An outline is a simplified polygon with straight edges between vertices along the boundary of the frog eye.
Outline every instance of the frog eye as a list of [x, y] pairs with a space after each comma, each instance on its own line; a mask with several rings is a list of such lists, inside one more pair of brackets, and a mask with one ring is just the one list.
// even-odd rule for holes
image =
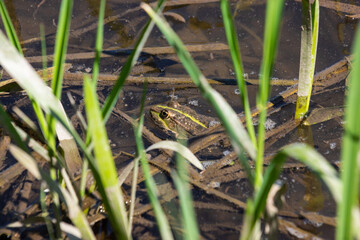
[[163, 119], [169, 118], [169, 112], [166, 110], [161, 110], [161, 112], [159, 114], [160, 118]]

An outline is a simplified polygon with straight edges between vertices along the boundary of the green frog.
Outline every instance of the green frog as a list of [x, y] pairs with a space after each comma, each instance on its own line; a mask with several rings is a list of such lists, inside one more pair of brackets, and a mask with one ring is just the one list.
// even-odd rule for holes
[[211, 121], [215, 121], [213, 118], [197, 114], [194, 110], [189, 107], [181, 105], [177, 101], [172, 101], [165, 105], [156, 105], [150, 108], [150, 116], [154, 123], [169, 135], [184, 139], [189, 138], [200, 135], [206, 132], [209, 128], [209, 124], [212, 124]]

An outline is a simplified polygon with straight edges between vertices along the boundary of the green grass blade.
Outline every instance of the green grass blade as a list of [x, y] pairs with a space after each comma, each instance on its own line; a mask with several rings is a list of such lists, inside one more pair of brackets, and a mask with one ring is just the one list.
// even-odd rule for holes
[[[45, 117], [40, 107], [37, 103], [35, 104], [33, 104], [37, 101], [33, 100], [32, 100], [35, 113], [42, 132], [44, 136], [48, 136], [48, 125]], [[47, 63], [46, 56], [46, 52], [45, 33], [44, 26], [42, 23], [40, 26], [41, 46], [42, 53], [43, 71], [43, 79], [48, 79]]]
[[70, 24], [72, 13], [73, 0], [63, 0], [61, 3], [58, 24], [56, 39], [54, 57], [54, 61], [53, 65], [55, 69], [54, 70], [51, 86], [53, 90], [55, 96], [60, 99], [61, 97], [64, 68], [64, 65], [66, 57]]
[[202, 164], [194, 154], [187, 148], [181, 144], [177, 142], [171, 141], [161, 141], [152, 145], [146, 149], [146, 152], [152, 150], [161, 148], [162, 149], [168, 149], [174, 151], [175, 151], [179, 154], [180, 154], [191, 163], [196, 167], [201, 170], [204, 170], [204, 168]]
[[250, 138], [256, 147], [256, 140], [255, 131], [251, 115], [250, 103], [249, 102], [246, 84], [243, 74], [243, 70], [240, 50], [237, 37], [237, 34], [235, 30], [228, 0], [221, 0], [221, 7], [224, 25], [225, 30], [229, 46], [234, 68], [236, 74], [237, 82], [240, 92], [241, 99], [243, 104], [246, 120], [246, 125]]
[[184, 235], [183, 238], [189, 240], [196, 239], [200, 239], [200, 235], [194, 209], [192, 203], [193, 205], [192, 199], [191, 192], [187, 183], [186, 182], [181, 180], [178, 174], [174, 172], [172, 175], [171, 175], [177, 190], [179, 196], [179, 200], [182, 216], [182, 223]]
[[139, 123], [135, 128], [135, 136], [137, 149], [137, 153], [140, 158], [140, 161], [145, 179], [145, 183], [147, 190], [148, 195], [154, 211], [156, 220], [159, 228], [160, 234], [162, 239], [167, 239], [172, 240], [173, 238], [169, 224], [165, 214], [157, 197], [158, 195], [155, 182], [152, 177], [149, 164], [146, 157], [144, 146], [142, 138], [142, 128], [144, 119], [143, 115], [141, 115]]
[[22, 49], [15, 30], [7, 10], [5, 4], [3, 0], [0, 0], [0, 13], [6, 33], [10, 41], [16, 48], [21, 55], [23, 55]]
[[98, 25], [96, 37], [95, 52], [95, 58], [93, 67], [92, 78], [93, 83], [96, 84], [98, 75], [99, 74], [100, 64], [100, 58], [102, 51], [103, 40], [104, 22], [105, 8], [106, 4], [106, 0], [101, 0], [100, 3], [99, 13], [98, 20]]
[[[189, 186], [188, 179], [188, 171], [187, 166], [184, 159], [182, 155], [178, 153], [176, 156], [176, 160], [177, 172], [173, 171], [171, 175], [175, 185], [178, 193], [182, 219], [182, 223], [184, 235], [184, 239], [190, 240], [195, 239], [199, 239], [200, 235], [196, 218], [195, 211], [193, 205], [191, 190]], [[180, 146], [182, 144], [179, 142]]]
[[150, 201], [154, 211], [155, 216], [162, 239], [168, 239], [172, 240], [173, 236], [168, 222], [165, 213], [162, 208], [160, 202], [157, 198], [158, 194], [155, 181], [152, 177], [149, 165], [146, 157], [145, 152], [144, 146], [142, 138], [142, 130], [144, 122], [144, 116], [143, 112], [147, 88], [147, 83], [145, 82], [141, 103], [140, 114], [139, 122], [134, 126], [134, 130], [137, 149], [137, 154], [140, 159], [141, 165], [145, 179], [145, 183]]
[[167, 39], [168, 43], [174, 48], [183, 65], [195, 84], [199, 89], [206, 100], [211, 103], [227, 132], [231, 140], [233, 146], [246, 170], [251, 182], [252, 178], [252, 173], [246, 158], [244, 158], [243, 149], [247, 152], [250, 157], [254, 159], [256, 154], [256, 150], [249, 137], [233, 109], [229, 106], [223, 97], [210, 86], [193, 60], [180, 39], [163, 18], [159, 17], [151, 8], [149, 5], [142, 3], [143, 8], [155, 22], [161, 31]]
[[346, 98], [346, 103], [344, 131], [341, 155], [342, 164], [341, 179], [344, 185], [342, 195], [344, 199], [342, 204], [338, 207], [337, 215], [338, 215], [336, 239], [352, 239], [355, 231], [359, 229], [353, 229], [352, 224], [352, 208], [358, 208], [359, 178], [359, 147], [360, 127], [359, 123], [360, 115], [360, 109], [359, 105], [360, 99], [360, 83], [359, 79], [360, 75], [360, 62], [359, 58], [360, 54], [360, 29], [358, 27], [354, 42], [355, 43], [353, 51], [354, 56], [354, 60], [352, 64], [352, 69], [350, 75], [350, 80], [348, 90], [348, 95]]
[[298, 95], [295, 115], [295, 119], [301, 120], [305, 115], [308, 111], [309, 107], [313, 80], [315, 67], [317, 46], [318, 39], [319, 19], [319, 4], [318, 0], [314, 1], [314, 3], [310, 5], [309, 0], [302, 0], [302, 21], [301, 44], [301, 48], [300, 65], [299, 76]]
[[[106, 100], [103, 106], [102, 111], [102, 115], [105, 122], [106, 122], [110, 115], [112, 110], [116, 103], [120, 92], [125, 81], [127, 77], [130, 73], [131, 69], [134, 65], [140, 54], [142, 49], [154, 26], [154, 22], [150, 19], [145, 26], [141, 34], [140, 35], [139, 39], [135, 45], [134, 49], [123, 67], [119, 76], [112, 90]], [[161, 12], [164, 6], [165, 0], [159, 0], [159, 1], [156, 7], [156, 12]]]
[[259, 116], [257, 150], [258, 150], [256, 159], [255, 174], [255, 189], [258, 189], [261, 185], [262, 181], [262, 177], [263, 161], [265, 132], [266, 110], [267, 103], [269, 96], [271, 90], [270, 79], [275, 61], [277, 48], [278, 40], [280, 33], [280, 25], [282, 17], [282, 13], [284, 2], [283, 0], [273, 0], [267, 2], [265, 24], [264, 41], [263, 52], [263, 56], [261, 68], [261, 75], [258, 95], [257, 96], [257, 107], [260, 113]]
[[[72, 11], [73, 0], [63, 0], [61, 3], [58, 24], [56, 39], [54, 57], [54, 61], [53, 65], [54, 69], [51, 87], [55, 96], [59, 99], [61, 99], [62, 88], [64, 68], [64, 65], [66, 57], [67, 48], [69, 31], [70, 27], [70, 23]], [[48, 129], [47, 134], [45, 137], [47, 139], [48, 145], [52, 151], [49, 153], [51, 154], [56, 151], [55, 128], [56, 124], [52, 116], [47, 116]]]
[[130, 239], [131, 235], [128, 231], [128, 224], [127, 215], [123, 198], [120, 188], [118, 184], [116, 167], [112, 157], [112, 154], [107, 135], [105, 127], [103, 123], [99, 103], [96, 94], [96, 86], [92, 84], [89, 78], [85, 76], [84, 83], [84, 96], [87, 118], [89, 123], [88, 128], [92, 137], [92, 141], [94, 145], [94, 149], [96, 165], [95, 165], [99, 173], [100, 183], [104, 188], [105, 196], [104, 203], [114, 230], [120, 239]]
[[[133, 174], [131, 188], [131, 193], [129, 213], [129, 232], [132, 232], [133, 224], [134, 213], [136, 200], [136, 193], [138, 176], [139, 168], [139, 162], [140, 158], [138, 157], [133, 160], [134, 163], [133, 168]], [[119, 185], [123, 185], [122, 184], [125, 179], [125, 176], [123, 180], [120, 181], [123, 182]], [[122, 177], [122, 174], [119, 175]]]
[[[133, 161], [133, 163], [130, 163], [126, 169], [130, 169], [128, 167], [132, 168], [133, 169], [133, 173], [131, 189], [131, 203], [129, 213], [129, 232], [133, 231], [132, 230], [133, 217], [135, 206], [136, 191], [137, 187], [138, 174], [138, 170], [139, 166], [140, 156], [138, 155]], [[147, 87], [147, 81], [145, 81], [143, 88], [142, 98], [141, 99], [140, 112], [140, 116], [143, 116], [144, 109], [146, 97]], [[131, 170], [130, 171], [126, 170], [124, 170], [120, 175], [122, 179], [119, 178], [119, 182], [121, 182], [121, 185], [127, 177]], [[140, 118], [140, 124], [143, 125], [143, 118]], [[133, 164], [133, 167], [131, 167], [131, 164]]]

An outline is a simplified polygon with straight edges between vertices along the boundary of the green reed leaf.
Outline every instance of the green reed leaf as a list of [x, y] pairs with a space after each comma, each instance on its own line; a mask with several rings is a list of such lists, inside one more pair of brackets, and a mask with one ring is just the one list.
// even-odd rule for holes
[[87, 119], [88, 119], [88, 129], [94, 145], [95, 161], [95, 167], [98, 171], [98, 172], [101, 181], [97, 183], [102, 185], [105, 195], [103, 196], [105, 205], [114, 230], [119, 238], [124, 239], [130, 239], [131, 235], [128, 231], [128, 224], [127, 215], [123, 198], [120, 188], [118, 184], [116, 167], [114, 162], [105, 127], [103, 123], [99, 103], [96, 94], [96, 87], [87, 76], [85, 76], [84, 83], [84, 96]]

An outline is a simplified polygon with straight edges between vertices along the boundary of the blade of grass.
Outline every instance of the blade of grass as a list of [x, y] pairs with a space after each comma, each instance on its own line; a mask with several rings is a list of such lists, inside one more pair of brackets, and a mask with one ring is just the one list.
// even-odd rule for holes
[[309, 3], [309, 0], [302, 0], [302, 22], [301, 43], [301, 47], [300, 66], [299, 75], [298, 96], [296, 106], [295, 119], [302, 120], [306, 113], [308, 112], [312, 88], [315, 67], [317, 46], [318, 39], [319, 19], [319, 4], [318, 0], [317, 0], [312, 4]]
[[104, 23], [105, 8], [106, 4], [106, 0], [101, 0], [100, 3], [99, 13], [98, 20], [98, 24], [96, 37], [95, 50], [95, 56], [92, 75], [92, 80], [94, 84], [96, 84], [98, 75], [99, 74], [100, 64], [100, 56], [102, 52], [103, 39]]
[[68, 40], [72, 11], [73, 0], [62, 0], [61, 4], [58, 22], [58, 26], [57, 30], [55, 48], [54, 57], [54, 61], [53, 65], [55, 69], [54, 70], [51, 86], [53, 90], [55, 96], [60, 99], [61, 98], [62, 86], [64, 67], [66, 56]]
[[132, 232], [132, 228], [134, 213], [136, 198], [137, 181], [138, 177], [139, 166], [139, 162], [140, 158], [138, 157], [133, 160], [134, 161], [133, 172], [133, 176], [131, 188], [131, 203], [129, 211], [129, 232]]
[[[133, 161], [133, 176], [131, 190], [131, 204], [129, 212], [129, 232], [133, 231], [132, 230], [132, 225], [133, 217], [135, 206], [135, 201], [137, 184], [138, 174], [138, 170], [140, 158], [138, 155]], [[140, 111], [140, 116], [144, 115], [143, 114], [146, 97], [147, 87], [147, 82], [145, 81], [143, 88], [142, 96], [141, 100]]]
[[[53, 62], [54, 70], [51, 85], [52, 90], [56, 98], [61, 99], [62, 86], [64, 69], [64, 63], [65, 63], [67, 47], [69, 31], [70, 27], [70, 23], [72, 12], [73, 0], [64, 0], [61, 2], [56, 39], [54, 57], [54, 64]], [[56, 150], [55, 129], [55, 119], [51, 116], [47, 116], [48, 130], [48, 134], [44, 136], [47, 140], [49, 148], [51, 149], [50, 154], [55, 154]]]
[[[46, 57], [46, 52], [45, 33], [44, 27], [41, 23], [40, 27], [41, 45], [43, 60], [42, 59], [43, 65], [43, 79], [46, 80], [48, 79], [48, 75]], [[35, 105], [37, 106], [33, 106], [42, 132], [44, 136], [48, 136], [49, 135], [48, 128], [48, 124], [45, 117], [38, 104]], [[37, 101], [33, 101], [31, 102], [35, 102]]]
[[343, 203], [337, 208], [338, 224], [336, 235], [336, 239], [353, 239], [353, 233], [359, 230], [352, 227], [352, 208], [358, 208], [359, 178], [359, 149], [360, 127], [359, 123], [360, 115], [360, 109], [359, 105], [360, 99], [360, 83], [359, 79], [360, 75], [360, 62], [359, 58], [360, 54], [360, 29], [358, 27], [354, 42], [355, 42], [353, 52], [354, 56], [354, 60], [352, 64], [352, 70], [350, 74], [350, 78], [346, 100], [345, 120], [341, 156], [342, 164], [341, 179], [343, 183], [343, 189], [342, 193], [343, 199]]
[[0, 13], [6, 33], [10, 41], [16, 48], [21, 55], [23, 55], [22, 49], [15, 30], [7, 10], [5, 4], [3, 0], [1, 0], [0, 3]]
[[124, 239], [130, 239], [131, 235], [128, 231], [128, 221], [123, 197], [118, 184], [116, 167], [114, 162], [105, 127], [103, 123], [99, 103], [96, 94], [96, 87], [86, 75], [84, 81], [84, 95], [85, 105], [88, 122], [88, 130], [94, 144], [95, 162], [97, 170], [98, 170], [101, 183], [97, 183], [103, 185], [106, 200], [104, 202], [111, 222], [114, 230], [119, 238]]
[[267, 1], [264, 36], [263, 57], [261, 67], [261, 75], [259, 87], [259, 91], [257, 97], [257, 107], [260, 113], [259, 116], [258, 132], [257, 145], [258, 143], [257, 152], [256, 162], [255, 169], [255, 190], [260, 188], [262, 183], [263, 163], [263, 159], [265, 140], [265, 124], [267, 112], [266, 105], [267, 107], [267, 103], [271, 89], [270, 79], [275, 61], [278, 41], [280, 29], [280, 25], [282, 17], [282, 13], [284, 2], [283, 0], [273, 0], [271, 1]]
[[250, 157], [254, 159], [256, 155], [256, 150], [249, 137], [233, 109], [228, 105], [223, 97], [210, 86], [193, 60], [180, 39], [163, 18], [159, 16], [153, 11], [149, 5], [142, 3], [141, 6], [150, 16], [155, 22], [166, 38], [168, 42], [175, 50], [183, 65], [195, 84], [199, 89], [204, 97], [214, 108], [229, 136], [235, 151], [242, 162], [249, 177], [250, 181], [253, 180], [252, 172], [249, 166], [247, 158], [244, 157], [243, 150], [244, 149]]
[[204, 168], [202, 164], [194, 154], [187, 148], [181, 144], [177, 142], [171, 141], [162, 141], [154, 144], [147, 148], [146, 151], [147, 152], [151, 150], [162, 148], [160, 149], [168, 149], [174, 151], [175, 151], [179, 154], [180, 154], [191, 163], [196, 167], [201, 170], [204, 170]]
[[157, 200], [158, 193], [154, 179], [152, 177], [149, 164], [147, 161], [144, 148], [141, 137], [141, 126], [135, 126], [136, 139], [137, 145], [137, 151], [140, 158], [142, 169], [144, 173], [145, 181], [146, 186], [148, 195], [154, 211], [157, 223], [158, 223], [159, 227], [160, 234], [162, 239], [167, 239], [171, 240], [173, 238], [168, 221], [164, 212], [158, 199]]
[[[172, 171], [171, 175], [179, 195], [179, 200], [182, 216], [182, 223], [184, 235], [184, 239], [199, 239], [200, 235], [196, 219], [191, 192], [188, 181], [188, 171], [186, 163], [185, 165], [185, 160], [181, 154], [177, 153], [176, 157], [176, 161], [177, 171]], [[178, 142], [180, 145], [185, 143]]]
[[[145, 26], [143, 30], [140, 35], [139, 39], [135, 45], [134, 49], [130, 55], [127, 61], [123, 67], [119, 76], [110, 94], [107, 98], [103, 106], [102, 111], [102, 115], [105, 123], [107, 121], [111, 113], [111, 112], [117, 101], [119, 94], [126, 79], [139, 56], [144, 45], [154, 26], [154, 22], [150, 19]], [[161, 12], [164, 6], [165, 0], [159, 0], [156, 8], [156, 12]]]
[[229, 4], [227, 0], [221, 0], [221, 7], [224, 25], [226, 35], [229, 46], [234, 68], [235, 70], [237, 82], [239, 88], [240, 94], [244, 109], [246, 121], [246, 126], [251, 140], [254, 146], [256, 146], [256, 140], [255, 131], [251, 115], [251, 112], [246, 85], [243, 74], [243, 70], [240, 50], [239, 46], [236, 32], [234, 26]]
[[169, 224], [165, 214], [157, 197], [159, 195], [157, 190], [156, 185], [151, 173], [149, 164], [146, 157], [143, 140], [142, 139], [142, 131], [144, 120], [144, 113], [143, 115], [145, 93], [143, 95], [142, 103], [141, 105], [139, 122], [137, 124], [135, 121], [134, 131], [136, 143], [137, 151], [137, 155], [140, 159], [141, 165], [145, 179], [145, 183], [149, 199], [153, 208], [153, 209], [160, 233], [162, 239], [167, 239], [172, 240], [173, 238]]

